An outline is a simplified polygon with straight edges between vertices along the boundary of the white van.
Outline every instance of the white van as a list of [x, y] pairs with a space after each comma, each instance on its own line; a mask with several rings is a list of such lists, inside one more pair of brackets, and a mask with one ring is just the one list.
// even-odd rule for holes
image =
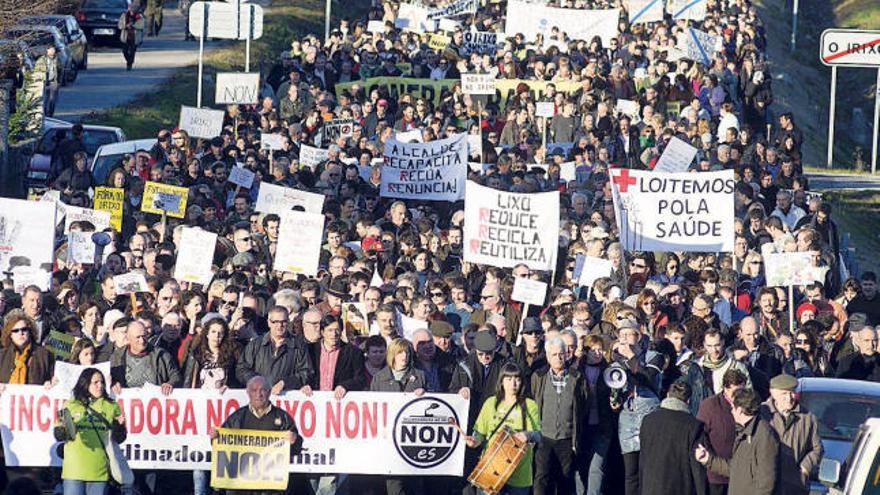
[[831, 495], [880, 495], [880, 418], [870, 418], [860, 428], [854, 441], [853, 446], [844, 464], [837, 460], [824, 458], [821, 463], [819, 473], [819, 478], [823, 485], [827, 486]]

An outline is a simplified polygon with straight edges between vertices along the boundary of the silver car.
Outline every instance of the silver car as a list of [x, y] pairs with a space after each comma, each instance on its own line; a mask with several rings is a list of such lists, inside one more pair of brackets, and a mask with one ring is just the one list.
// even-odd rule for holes
[[59, 29], [53, 26], [35, 25], [19, 25], [9, 28], [4, 34], [4, 38], [21, 40], [27, 44], [35, 60], [46, 54], [48, 46], [54, 46], [62, 67], [62, 86], [76, 79], [78, 72], [76, 64], [63, 35]]

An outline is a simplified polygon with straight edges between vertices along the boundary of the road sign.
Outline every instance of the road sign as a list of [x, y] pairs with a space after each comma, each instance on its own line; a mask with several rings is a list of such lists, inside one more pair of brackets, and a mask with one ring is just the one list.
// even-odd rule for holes
[[827, 29], [821, 34], [820, 51], [820, 59], [823, 64], [829, 66], [844, 66], [873, 68], [880, 67], [880, 31], [851, 30], [847, 29]]
[[[206, 37], [213, 38], [243, 40], [252, 39], [258, 39], [262, 36], [263, 26], [263, 8], [259, 5], [245, 3], [209, 2], [199, 2], [192, 3], [189, 13], [189, 30], [192, 35], [198, 37], [202, 35], [204, 21], [208, 22]], [[253, 26], [249, 37], [249, 26]]]

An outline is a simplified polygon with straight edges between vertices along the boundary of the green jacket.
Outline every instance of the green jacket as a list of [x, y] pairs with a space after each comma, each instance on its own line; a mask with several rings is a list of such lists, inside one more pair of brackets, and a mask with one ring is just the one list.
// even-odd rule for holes
[[[91, 411], [80, 401], [72, 399], [66, 403], [65, 408], [70, 414], [76, 429], [75, 438], [64, 443], [62, 471], [62, 479], [85, 481], [108, 481], [109, 472], [105, 445], [108, 440], [108, 429], [112, 428], [113, 440], [119, 443], [125, 440], [127, 430], [115, 420], [122, 415], [121, 407], [115, 402], [106, 398], [102, 398], [89, 404]], [[65, 439], [66, 431], [60, 418], [56, 424], [55, 433], [56, 439]]]

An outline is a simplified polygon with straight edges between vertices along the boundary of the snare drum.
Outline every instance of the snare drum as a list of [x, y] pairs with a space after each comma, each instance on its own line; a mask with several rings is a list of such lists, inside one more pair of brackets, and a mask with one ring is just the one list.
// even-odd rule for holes
[[515, 432], [505, 425], [491, 438], [477, 465], [468, 478], [469, 482], [489, 495], [497, 495], [515, 470], [526, 453], [527, 443], [519, 443], [514, 436]]

